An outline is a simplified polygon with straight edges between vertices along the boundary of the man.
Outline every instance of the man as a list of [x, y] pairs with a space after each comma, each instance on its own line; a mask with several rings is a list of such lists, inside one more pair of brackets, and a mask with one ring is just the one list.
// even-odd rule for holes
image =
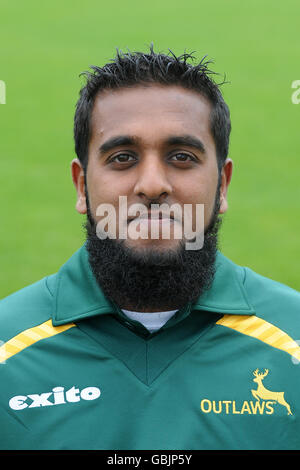
[[296, 291], [236, 265], [217, 251], [217, 238], [221, 217], [227, 210], [227, 192], [231, 179], [233, 162], [228, 157], [230, 126], [229, 111], [204, 59], [196, 67], [187, 62], [190, 56], [156, 54], [151, 47], [150, 53], [118, 53], [115, 60], [101, 68], [93, 67], [77, 103], [74, 131], [77, 158], [72, 161], [72, 177], [77, 193], [76, 210], [86, 216], [87, 241], [58, 272], [2, 300], [0, 312], [1, 337], [0, 448], [8, 449], [300, 449], [299, 348], [298, 344], [300, 295]]

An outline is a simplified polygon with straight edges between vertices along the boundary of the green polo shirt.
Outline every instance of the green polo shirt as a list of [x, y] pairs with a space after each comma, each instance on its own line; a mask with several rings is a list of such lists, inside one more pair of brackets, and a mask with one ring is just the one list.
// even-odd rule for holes
[[89, 267], [87, 251], [84, 245], [56, 273], [0, 301], [0, 449], [60, 450], [65, 449], [153, 450], [214, 449], [300, 449], [300, 347], [300, 294], [289, 287], [263, 277], [246, 268], [238, 266], [218, 252], [215, 277], [211, 288], [193, 304], [181, 309], [158, 331], [151, 333], [140, 323], [127, 318], [120, 309], [106, 298], [99, 288]]

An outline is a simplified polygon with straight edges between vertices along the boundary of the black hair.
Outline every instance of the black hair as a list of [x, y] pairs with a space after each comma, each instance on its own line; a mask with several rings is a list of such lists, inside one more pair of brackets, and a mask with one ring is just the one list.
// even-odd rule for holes
[[178, 85], [198, 92], [209, 100], [212, 106], [210, 121], [212, 135], [215, 143], [219, 172], [222, 168], [228, 153], [231, 126], [229, 109], [223, 98], [222, 94], [219, 88], [224, 82], [218, 84], [213, 80], [212, 75], [219, 75], [207, 68], [212, 60], [207, 60], [205, 55], [197, 65], [193, 65], [187, 62], [196, 58], [191, 54], [185, 53], [177, 57], [170, 49], [168, 54], [155, 53], [151, 43], [149, 54], [138, 52], [124, 52], [117, 50], [116, 58], [102, 67], [96, 66], [90, 66], [91, 70], [80, 74], [86, 76], [86, 84], [81, 88], [76, 108], [74, 122], [74, 129], [75, 151], [84, 169], [86, 170], [88, 161], [88, 149], [91, 132], [91, 116], [95, 98], [98, 92], [105, 89], [113, 89], [125, 87], [130, 87], [141, 84], [149, 84]]

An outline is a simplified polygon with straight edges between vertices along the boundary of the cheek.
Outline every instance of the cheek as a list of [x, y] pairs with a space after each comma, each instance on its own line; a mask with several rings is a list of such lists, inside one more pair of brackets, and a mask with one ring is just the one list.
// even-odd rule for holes
[[119, 196], [128, 196], [129, 192], [128, 185], [128, 181], [125, 181], [126, 178], [118, 177], [114, 174], [106, 172], [104, 169], [94, 169], [90, 166], [90, 173], [88, 171], [87, 180], [90, 208], [95, 220], [99, 220], [99, 217], [96, 216], [96, 212], [100, 204], [108, 204], [114, 207], [117, 216], [118, 215], [119, 209]]
[[191, 184], [188, 186], [186, 191], [182, 192], [181, 197], [180, 197], [183, 204], [191, 204], [193, 207], [193, 212], [194, 216], [197, 208], [197, 204], [204, 205], [204, 224], [206, 227], [209, 223], [214, 209], [216, 196], [217, 182], [212, 182], [209, 184], [198, 183], [196, 184]]
[[215, 206], [216, 201], [217, 183], [216, 183], [212, 189], [211, 187], [206, 196], [205, 209], [204, 207], [205, 221], [205, 225], [206, 227], [209, 223], [211, 219]]
[[102, 174], [100, 173], [98, 169], [89, 164], [87, 174], [87, 186], [90, 208], [93, 216], [95, 217], [97, 208], [100, 204], [107, 203], [111, 203], [111, 194], [109, 182], [104, 179]]

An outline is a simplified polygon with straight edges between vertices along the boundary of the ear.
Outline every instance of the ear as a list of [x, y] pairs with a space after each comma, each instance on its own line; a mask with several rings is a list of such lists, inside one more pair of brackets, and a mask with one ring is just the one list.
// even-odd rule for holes
[[71, 168], [72, 178], [77, 194], [77, 199], [75, 209], [81, 214], [86, 214], [87, 210], [86, 201], [85, 187], [84, 170], [78, 157], [71, 162]]
[[223, 166], [221, 174], [220, 200], [220, 206], [219, 213], [222, 214], [226, 212], [228, 208], [227, 194], [229, 185], [231, 180], [233, 168], [233, 163], [231, 159], [227, 158]]

